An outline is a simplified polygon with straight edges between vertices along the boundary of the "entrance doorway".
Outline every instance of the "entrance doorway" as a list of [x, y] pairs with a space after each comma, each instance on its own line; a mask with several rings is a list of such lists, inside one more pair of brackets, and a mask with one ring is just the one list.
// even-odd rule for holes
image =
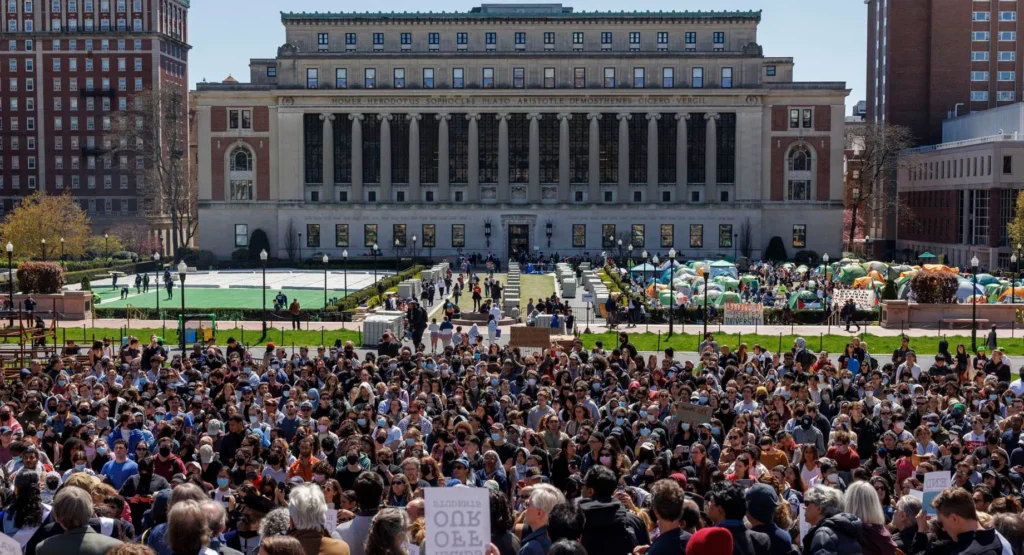
[[529, 252], [530, 245], [529, 238], [529, 224], [510, 224], [507, 226], [508, 232], [508, 254], [509, 258], [517, 259], [521, 252]]

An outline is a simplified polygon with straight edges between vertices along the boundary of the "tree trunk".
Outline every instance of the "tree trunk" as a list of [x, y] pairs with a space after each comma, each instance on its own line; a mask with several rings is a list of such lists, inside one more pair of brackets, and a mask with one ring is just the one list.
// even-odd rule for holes
[[857, 225], [857, 214], [859, 206], [859, 198], [858, 201], [853, 203], [852, 209], [851, 220], [851, 225], [849, 233], [849, 246], [850, 252], [854, 252], [854, 245], [855, 233]]
[[178, 214], [176, 209], [172, 208], [170, 211], [172, 231], [171, 229], [173, 259], [180, 262], [179, 253], [178, 218]]

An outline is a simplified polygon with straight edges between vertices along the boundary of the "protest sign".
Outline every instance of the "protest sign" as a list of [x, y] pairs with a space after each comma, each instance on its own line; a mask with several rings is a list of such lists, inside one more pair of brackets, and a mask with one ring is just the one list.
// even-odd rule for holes
[[487, 553], [490, 543], [490, 513], [489, 490], [485, 488], [455, 487], [451, 488], [425, 488], [425, 519], [427, 523], [426, 555], [476, 555]]
[[724, 324], [729, 325], [763, 325], [763, 306], [759, 304], [749, 303], [725, 303]]
[[23, 551], [20, 544], [16, 540], [0, 532], [0, 555], [22, 555]]
[[842, 307], [849, 299], [853, 300], [857, 310], [866, 311], [875, 310], [877, 303], [877, 298], [875, 290], [855, 289], [835, 289], [832, 294], [831, 305]]
[[679, 421], [699, 424], [702, 423], [710, 423], [713, 413], [712, 407], [688, 403], [680, 403], [677, 413]]
[[938, 471], [925, 474], [924, 486], [922, 500], [922, 504], [925, 508], [928, 516], [937, 517], [936, 509], [932, 506], [932, 500], [943, 490], [950, 486], [951, 475], [949, 471]]
[[809, 531], [811, 527], [810, 526], [806, 519], [806, 507], [804, 504], [800, 504], [799, 509], [799, 537], [800, 545], [803, 545], [803, 541], [805, 536]]
[[325, 515], [325, 527], [329, 532], [334, 530], [338, 525], [338, 509], [328, 509]]

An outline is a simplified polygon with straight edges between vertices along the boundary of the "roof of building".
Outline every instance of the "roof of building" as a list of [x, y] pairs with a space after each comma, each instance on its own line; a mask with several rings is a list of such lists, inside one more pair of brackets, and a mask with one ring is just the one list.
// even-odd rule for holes
[[227, 84], [237, 84], [238, 82], [233, 76], [229, 74], [223, 81], [222, 83]]
[[485, 5], [466, 12], [291, 12], [281, 12], [282, 22], [293, 22], [305, 20], [472, 20], [536, 19], [557, 20], [611, 19], [681, 19], [698, 21], [725, 20], [760, 22], [762, 10], [739, 11], [581, 11], [577, 12], [570, 8], [563, 8], [557, 4], [519, 4]]

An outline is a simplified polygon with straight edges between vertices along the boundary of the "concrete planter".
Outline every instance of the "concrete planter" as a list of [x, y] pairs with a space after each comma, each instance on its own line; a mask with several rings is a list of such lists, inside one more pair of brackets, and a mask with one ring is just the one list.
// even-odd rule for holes
[[[92, 291], [70, 291], [65, 293], [55, 294], [34, 294], [30, 296], [37, 302], [35, 310], [46, 315], [59, 311], [62, 320], [83, 320], [89, 318], [92, 310]], [[14, 294], [14, 301], [18, 309], [24, 308], [23, 301], [31, 295], [25, 294]]]
[[[885, 301], [882, 305], [882, 327], [891, 328], [911, 327], [945, 329], [952, 328], [971, 329], [972, 305], [968, 304], [919, 304], [901, 300]], [[1024, 309], [1024, 305], [1002, 304], [978, 304], [976, 315], [979, 329], [993, 325], [1008, 328], [1012, 326], [1018, 309]]]

